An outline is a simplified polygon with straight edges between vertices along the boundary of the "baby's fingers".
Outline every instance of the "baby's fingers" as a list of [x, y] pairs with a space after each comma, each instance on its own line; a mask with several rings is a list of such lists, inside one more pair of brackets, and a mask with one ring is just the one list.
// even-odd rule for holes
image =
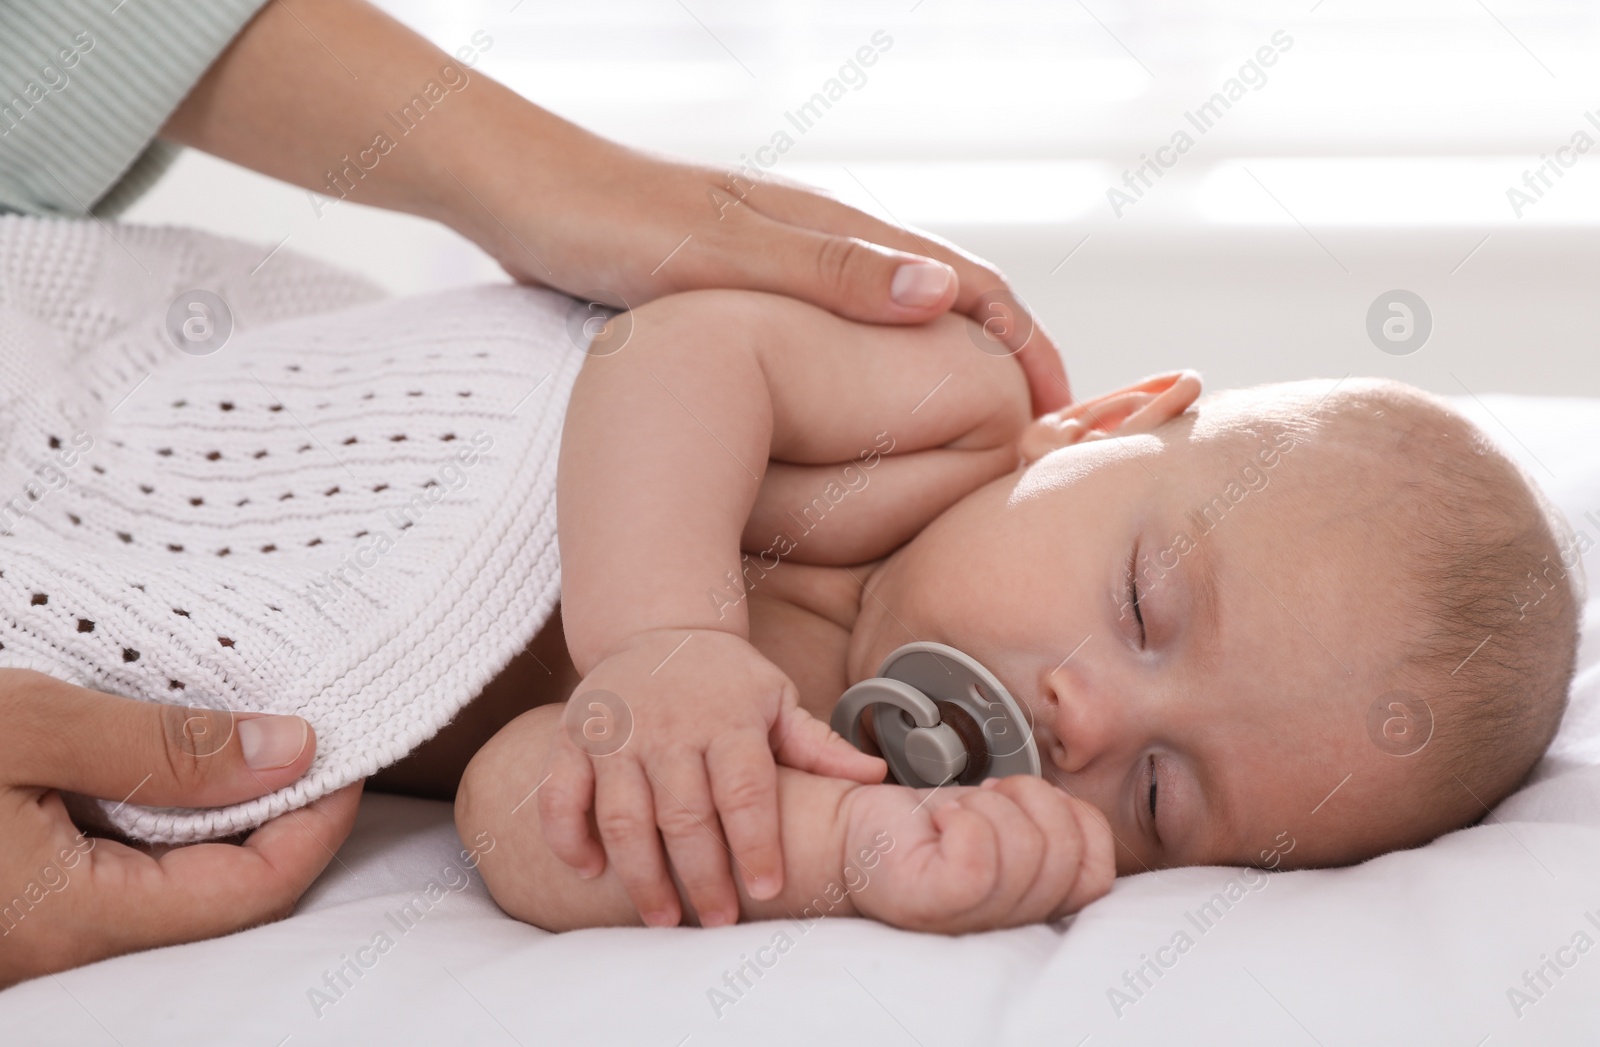
[[1051, 908], [1048, 903], [1030, 913], [1023, 909], [1024, 902], [1036, 887], [1049, 845], [1040, 827], [1012, 797], [992, 786], [988, 788], [964, 791], [959, 801], [961, 806], [981, 816], [990, 826], [995, 838], [996, 864], [989, 893], [973, 916], [985, 928], [1014, 926], [1043, 919]]
[[543, 778], [534, 786], [543, 836], [552, 852], [585, 879], [599, 875], [605, 868], [607, 854], [590, 832], [589, 813], [594, 796], [594, 775], [590, 758], [558, 740], [546, 764]]
[[744, 876], [746, 889], [754, 899], [763, 900], [776, 896], [783, 886], [784, 868], [780, 837], [776, 765], [763, 737], [753, 732], [738, 732], [722, 736], [707, 750], [706, 759], [713, 795], [729, 847]]
[[928, 871], [929, 875], [918, 900], [929, 921], [927, 928], [957, 934], [973, 928], [971, 916], [993, 892], [1001, 871], [1000, 841], [993, 823], [989, 818], [956, 802], [944, 804], [933, 811], [932, 822], [940, 834], [937, 860]]
[[1055, 916], [1071, 914], [1110, 892], [1116, 877], [1114, 838], [1104, 814], [1093, 806], [1075, 798], [1070, 798], [1072, 811], [1077, 820], [1083, 843], [1083, 850], [1075, 881]]
[[1086, 853], [1084, 833], [1074, 809], [1075, 804], [1086, 807], [1043, 779], [1025, 774], [983, 781], [983, 788], [1013, 802], [1037, 830], [1040, 849], [1033, 859], [1037, 867], [1031, 883], [1016, 902], [1008, 923], [1025, 924], [1053, 918], [1065, 913], [1064, 901], [1078, 880]]
[[657, 829], [657, 814], [651, 785], [643, 768], [636, 761], [606, 761], [597, 771], [595, 798], [596, 823], [612, 868], [648, 926], [676, 926], [681, 919], [681, 902], [669, 875]]
[[739, 914], [739, 902], [730, 871], [727, 848], [717, 827], [719, 813], [714, 805], [705, 762], [694, 750], [681, 750], [662, 763], [659, 772], [647, 769], [655, 792], [656, 817], [671, 865], [703, 926], [720, 926], [736, 922]]
[[780, 764], [821, 776], [847, 779], [875, 785], [883, 781], [887, 773], [887, 765], [881, 758], [861, 752], [823, 722], [797, 706], [788, 706], [780, 712], [772, 730], [771, 749]]

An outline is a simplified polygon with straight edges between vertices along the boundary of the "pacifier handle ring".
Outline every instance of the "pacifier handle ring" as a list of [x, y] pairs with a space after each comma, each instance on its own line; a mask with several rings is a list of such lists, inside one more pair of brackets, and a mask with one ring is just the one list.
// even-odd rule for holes
[[[913, 641], [889, 653], [878, 670], [878, 678], [904, 682], [934, 701], [951, 701], [979, 721], [986, 740], [984, 748], [991, 763], [984, 773], [987, 778], [1022, 773], [1038, 776], [1043, 771], [1028, 709], [1017, 701], [993, 672], [973, 657], [956, 648], [933, 641]], [[996, 720], [1019, 733], [1019, 744], [1004, 742], [991, 726]], [[972, 750], [964, 738], [962, 747]]]
[[886, 677], [873, 677], [859, 682], [846, 690], [837, 703], [830, 717], [830, 726], [856, 748], [861, 749], [860, 731], [862, 714], [868, 706], [878, 704], [893, 706], [909, 716], [917, 727], [933, 727], [941, 723], [940, 713], [932, 698], [903, 681]]

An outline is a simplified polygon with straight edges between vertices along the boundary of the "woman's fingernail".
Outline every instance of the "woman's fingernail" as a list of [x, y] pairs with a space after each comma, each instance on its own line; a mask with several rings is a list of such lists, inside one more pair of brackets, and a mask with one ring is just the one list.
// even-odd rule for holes
[[718, 910], [707, 912], [701, 919], [701, 923], [704, 928], [713, 928], [729, 925], [732, 921], [726, 912]]
[[677, 920], [672, 912], [664, 911], [655, 911], [644, 915], [644, 921], [647, 926], [654, 927], [676, 926]]
[[941, 264], [930, 262], [914, 262], [901, 265], [896, 271], [891, 283], [890, 291], [892, 299], [899, 304], [912, 307], [923, 307], [935, 304], [945, 296], [954, 278], [952, 270]]
[[309, 724], [299, 717], [268, 715], [238, 721], [238, 730], [242, 752], [246, 763], [253, 770], [269, 770], [289, 766], [300, 756], [305, 747], [309, 733]]
[[1000, 779], [996, 778], [987, 778], [980, 782], [980, 788], [985, 789], [993, 789], [998, 787], [1000, 783]]
[[754, 899], [761, 900], [766, 900], [775, 896], [779, 889], [776, 881], [768, 877], [756, 877], [748, 886], [749, 892]]
[[585, 880], [593, 879], [602, 871], [600, 866], [596, 865], [589, 865], [577, 870], [577, 874], [580, 879]]

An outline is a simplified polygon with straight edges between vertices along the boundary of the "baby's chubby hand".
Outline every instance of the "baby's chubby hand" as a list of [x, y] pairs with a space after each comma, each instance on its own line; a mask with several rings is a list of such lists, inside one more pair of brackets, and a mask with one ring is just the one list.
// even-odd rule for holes
[[852, 901], [858, 913], [905, 929], [957, 934], [1031, 924], [1070, 915], [1108, 892], [1115, 877], [1113, 837], [1101, 812], [1035, 776], [1017, 775], [985, 781], [977, 788], [947, 787], [930, 791], [883, 785], [854, 789], [846, 799], [846, 855], [875, 850], [883, 855], [870, 883]]
[[881, 759], [861, 753], [800, 707], [795, 683], [743, 638], [720, 630], [659, 629], [642, 632], [598, 663], [576, 689], [550, 754], [538, 799], [544, 836], [552, 852], [586, 878], [601, 874], [608, 860], [648, 925], [675, 926], [683, 914], [671, 873], [675, 872], [703, 926], [735, 923], [741, 911], [728, 860], [731, 853], [751, 898], [770, 899], [782, 889], [784, 866], [779, 837], [776, 759], [797, 770], [866, 782], [881, 782], [887, 770]]

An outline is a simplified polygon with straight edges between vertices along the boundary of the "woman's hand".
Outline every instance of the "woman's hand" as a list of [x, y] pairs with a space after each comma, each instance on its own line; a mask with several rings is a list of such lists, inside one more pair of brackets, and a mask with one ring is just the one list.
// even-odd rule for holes
[[850, 320], [898, 324], [924, 323], [952, 309], [977, 321], [973, 344], [995, 356], [1016, 355], [1029, 382], [1034, 416], [1070, 404], [1070, 390], [1057, 348], [992, 267], [931, 234], [886, 224], [811, 187], [764, 173], [757, 179], [644, 154], [601, 139], [519, 100], [503, 117], [524, 129], [516, 134], [491, 136], [495, 149], [484, 157], [465, 152], [453, 171], [474, 194], [460, 195], [447, 221], [486, 249], [519, 281], [550, 286], [574, 295], [608, 295], [609, 304], [635, 306], [672, 292], [711, 288], [759, 289], [803, 300]]
[[0, 668], [0, 864], [0, 987], [131, 951], [213, 937], [286, 916], [333, 855], [352, 827], [360, 795], [360, 782], [259, 827], [241, 845], [208, 843], [148, 852], [78, 831], [59, 791], [159, 806], [217, 806], [245, 801], [294, 782], [310, 764], [316, 743], [308, 724], [296, 717], [270, 717], [146, 703], [80, 688], [37, 672]]
[[[517, 279], [632, 307], [674, 291], [705, 288], [759, 289], [804, 300], [852, 320], [883, 323], [923, 323], [953, 308], [981, 324], [981, 351], [1017, 357], [1029, 381], [1034, 416], [1067, 405], [1072, 399], [1057, 349], [995, 269], [930, 235], [888, 225], [814, 190], [764, 175], [759, 180], [650, 156], [608, 142], [538, 107], [439, 49], [362, 0], [281, 0], [265, 6], [208, 71], [164, 126], [161, 136], [337, 199], [420, 214], [446, 223], [484, 248]], [[412, 123], [402, 131], [389, 114], [408, 105]]]

